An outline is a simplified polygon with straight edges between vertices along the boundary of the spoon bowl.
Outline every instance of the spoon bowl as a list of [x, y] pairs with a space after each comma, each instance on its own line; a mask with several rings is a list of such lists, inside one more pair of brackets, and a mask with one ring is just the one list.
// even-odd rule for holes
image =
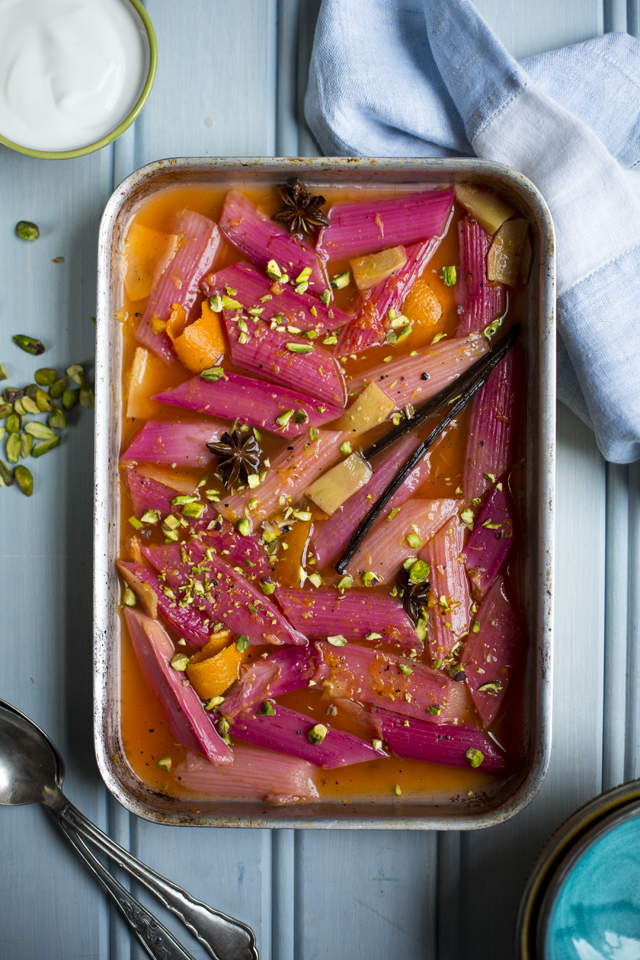
[[64, 762], [54, 745], [38, 726], [14, 708], [0, 700], [0, 805], [21, 805], [39, 802], [49, 806], [57, 800], [65, 773]]
[[140, 862], [101, 831], [67, 800], [61, 789], [65, 773], [64, 761], [49, 737], [32, 721], [11, 705], [0, 699], [0, 805], [44, 804], [51, 810], [62, 830], [104, 888], [113, 898], [146, 952], [156, 960], [194, 960], [156, 918], [125, 890], [92, 852], [85, 841], [91, 842], [155, 895], [184, 923], [215, 960], [258, 960], [253, 931], [247, 926], [194, 899], [185, 891]]

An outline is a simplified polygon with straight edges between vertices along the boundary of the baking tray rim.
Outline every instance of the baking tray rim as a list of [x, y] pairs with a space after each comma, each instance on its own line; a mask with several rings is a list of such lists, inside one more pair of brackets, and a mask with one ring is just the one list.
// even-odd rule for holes
[[[160, 159], [139, 168], [118, 186], [107, 203], [100, 224], [98, 254], [94, 508], [94, 745], [100, 773], [108, 789], [127, 810], [152, 822], [179, 825], [297, 828], [461, 830], [487, 828], [511, 818], [527, 806], [541, 787], [548, 768], [551, 747], [554, 523], [555, 487], [555, 246], [552, 218], [546, 202], [535, 186], [523, 175], [497, 162], [474, 159], [380, 158], [203, 158]], [[113, 666], [114, 644], [109, 635], [111, 613], [109, 587], [114, 577], [109, 545], [110, 436], [117, 414], [117, 404], [109, 402], [112, 388], [109, 378], [111, 354], [110, 328], [118, 305], [112, 303], [111, 262], [114, 233], [118, 218], [133, 196], [150, 191], [154, 181], [204, 179], [208, 173], [226, 181], [253, 175], [279, 179], [304, 172], [311, 176], [344, 177], [346, 181], [390, 176], [396, 184], [418, 181], [492, 180], [529, 208], [535, 222], [539, 249], [538, 354], [536, 469], [538, 533], [536, 563], [539, 587], [530, 618], [536, 626], [537, 643], [529, 670], [535, 674], [535, 699], [533, 754], [526, 776], [505, 803], [486, 812], [476, 807], [459, 807], [457, 813], [439, 813], [437, 803], [424, 804], [424, 814], [406, 815], [419, 804], [383, 815], [372, 806], [372, 814], [339, 816], [340, 802], [321, 801], [311, 812], [309, 804], [271, 810], [259, 803], [260, 813], [238, 812], [238, 801], [220, 801], [221, 812], [206, 813], [154, 808], [149, 799], [161, 796], [150, 791], [145, 801], [129, 794], [118, 776], [116, 758], [108, 749], [107, 735], [115, 698], [109, 698], [109, 673]], [[159, 190], [171, 184], [160, 182]]]

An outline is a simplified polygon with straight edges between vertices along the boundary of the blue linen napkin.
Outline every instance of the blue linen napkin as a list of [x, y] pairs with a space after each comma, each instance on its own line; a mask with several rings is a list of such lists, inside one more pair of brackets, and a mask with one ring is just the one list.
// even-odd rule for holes
[[325, 154], [359, 156], [477, 156], [505, 163], [527, 175], [543, 193], [553, 215], [557, 242], [558, 294], [558, 396], [594, 431], [600, 450], [609, 461], [625, 463], [640, 459], [640, 173], [632, 168], [640, 161], [640, 43], [626, 34], [610, 34], [518, 63], [511, 57], [468, 0], [323, 0], [316, 32], [305, 107], [307, 120]]

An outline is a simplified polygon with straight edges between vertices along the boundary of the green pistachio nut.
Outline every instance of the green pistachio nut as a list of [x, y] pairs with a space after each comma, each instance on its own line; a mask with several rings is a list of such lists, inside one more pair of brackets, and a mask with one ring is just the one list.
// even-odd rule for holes
[[17, 237], [26, 241], [34, 241], [38, 239], [40, 235], [39, 227], [34, 223], [29, 221], [21, 220], [16, 224], [15, 231]]
[[59, 374], [58, 371], [52, 368], [40, 368], [35, 373], [34, 377], [36, 384], [42, 387], [52, 386], [59, 378]]
[[61, 444], [61, 436], [57, 435], [53, 439], [45, 440], [35, 444], [32, 450], [32, 455], [34, 458], [38, 458]]
[[38, 356], [45, 352], [45, 346], [39, 339], [27, 335], [19, 334], [12, 337], [13, 342], [24, 351], [30, 354]]
[[21, 439], [17, 433], [11, 433], [7, 440], [6, 451], [7, 458], [11, 464], [17, 464], [21, 453]]
[[68, 382], [66, 377], [61, 377], [52, 384], [49, 389], [49, 396], [55, 399], [60, 399], [67, 388]]
[[65, 390], [62, 396], [61, 400], [64, 410], [69, 411], [79, 402], [80, 389], [72, 389], [70, 390]]
[[15, 481], [26, 496], [31, 496], [33, 492], [33, 477], [29, 469], [23, 465], [19, 465], [15, 469], [14, 473]]
[[67, 420], [63, 410], [59, 407], [55, 407], [49, 417], [48, 423], [51, 428], [60, 429], [65, 429], [67, 426]]

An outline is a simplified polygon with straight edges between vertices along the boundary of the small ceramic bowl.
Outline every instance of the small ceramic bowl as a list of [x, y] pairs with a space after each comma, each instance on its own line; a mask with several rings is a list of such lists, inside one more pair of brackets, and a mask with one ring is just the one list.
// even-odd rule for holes
[[588, 960], [640, 957], [640, 781], [632, 781], [596, 797], [570, 817], [546, 844], [533, 867], [522, 898], [517, 925], [517, 939], [520, 960]]
[[0, 143], [19, 153], [36, 158], [56, 160], [74, 158], [86, 155], [98, 150], [115, 140], [130, 126], [139, 115], [147, 100], [154, 84], [157, 68], [157, 46], [155, 32], [150, 19], [140, 0], [126, 0], [132, 8], [132, 14], [136, 19], [146, 42], [146, 79], [136, 102], [126, 117], [110, 132], [96, 141], [74, 149], [51, 151], [36, 149], [18, 143], [6, 137], [0, 132]]

